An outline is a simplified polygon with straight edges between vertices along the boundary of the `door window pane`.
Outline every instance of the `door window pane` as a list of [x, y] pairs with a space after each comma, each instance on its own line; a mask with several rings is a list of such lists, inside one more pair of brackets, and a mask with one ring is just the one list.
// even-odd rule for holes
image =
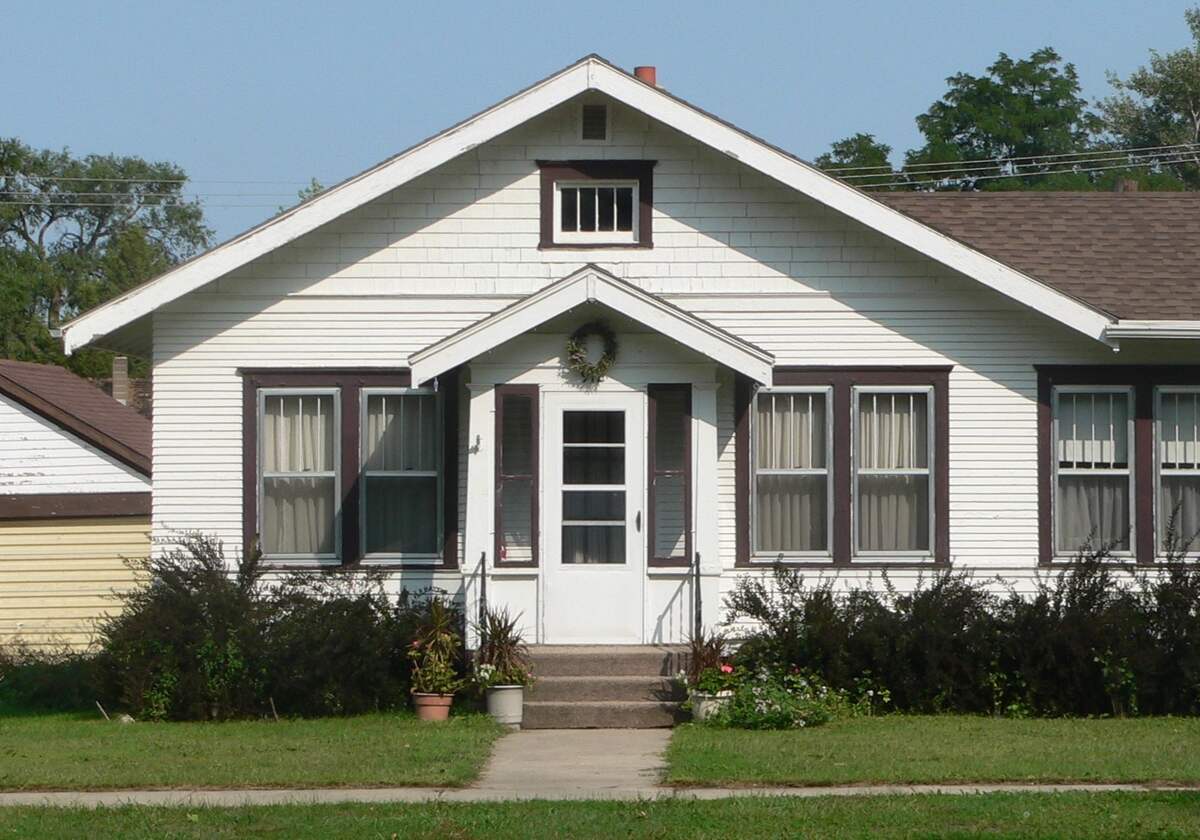
[[562, 552], [561, 562], [565, 564], [620, 564], [625, 562], [626, 516], [626, 489], [580, 490], [579, 485], [623, 485], [625, 480], [625, 413], [620, 411], [568, 411], [563, 413], [563, 433]]
[[625, 560], [625, 526], [584, 526], [564, 524], [562, 529], [563, 563], [568, 565], [587, 564], [623, 564]]

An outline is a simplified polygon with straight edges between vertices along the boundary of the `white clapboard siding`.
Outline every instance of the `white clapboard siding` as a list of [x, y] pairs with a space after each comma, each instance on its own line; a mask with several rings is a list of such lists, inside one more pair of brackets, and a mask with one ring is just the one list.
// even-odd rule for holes
[[[950, 380], [951, 550], [954, 563], [988, 572], [1011, 570], [1029, 580], [1036, 563], [1036, 364], [1134, 362], [1154, 359], [1131, 345], [1116, 356], [1113, 351], [1015, 303], [623, 106], [613, 105], [611, 144], [578, 145], [573, 107], [566, 104], [166, 307], [154, 315], [155, 465], [153, 521], [157, 537], [181, 527], [216, 533], [236, 548], [241, 541], [241, 367], [404, 366], [408, 355], [591, 262], [775, 354], [781, 365], [954, 365]], [[599, 158], [654, 158], [654, 248], [644, 250], [539, 250], [539, 159]], [[733, 378], [719, 375], [719, 543], [723, 567], [734, 563]], [[1176, 345], [1173, 361], [1197, 361], [1197, 352]], [[487, 364], [505, 362], [499, 350]]]
[[149, 480], [140, 473], [116, 460], [22, 405], [0, 395], [0, 495], [19, 494], [145, 492], [150, 489]]

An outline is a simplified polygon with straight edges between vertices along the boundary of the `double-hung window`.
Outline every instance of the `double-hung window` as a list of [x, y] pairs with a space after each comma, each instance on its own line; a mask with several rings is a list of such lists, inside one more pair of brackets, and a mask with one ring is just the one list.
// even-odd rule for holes
[[755, 556], [774, 560], [780, 556], [828, 556], [830, 552], [831, 500], [831, 388], [790, 388], [760, 392], [756, 397], [752, 420], [753, 448], [753, 540]]
[[933, 444], [932, 404], [934, 396], [932, 388], [856, 387], [854, 391], [854, 440], [853, 459], [855, 556], [886, 555], [890, 556], [927, 555], [932, 554], [933, 504], [932, 460]]
[[427, 561], [437, 559], [440, 551], [441, 517], [441, 421], [436, 392], [425, 388], [367, 389], [361, 391], [362, 540], [364, 560], [418, 559]]
[[[1200, 532], [1200, 388], [1183, 386], [1157, 388], [1156, 397], [1156, 434], [1158, 495], [1156, 507], [1158, 512], [1158, 544], [1160, 553], [1165, 553], [1168, 549], [1193, 553], [1198, 549], [1197, 536]], [[1173, 544], [1167, 534], [1173, 529]]]
[[281, 389], [263, 389], [258, 392], [259, 450], [258, 496], [261, 509], [260, 539], [262, 552], [268, 559], [336, 561], [338, 554], [339, 514], [338, 510], [340, 417], [338, 389]]
[[1064, 556], [1073, 554], [1085, 546], [1108, 547], [1116, 554], [1130, 554], [1133, 543], [1133, 388], [1124, 386], [1059, 386], [1054, 389], [1054, 430], [1055, 498], [1054, 513], [1056, 554]]

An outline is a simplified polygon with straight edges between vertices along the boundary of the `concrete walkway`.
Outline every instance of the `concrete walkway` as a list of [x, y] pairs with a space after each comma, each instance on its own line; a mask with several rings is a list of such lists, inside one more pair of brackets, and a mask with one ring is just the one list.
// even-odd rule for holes
[[580, 800], [720, 799], [737, 796], [786, 796], [793, 797], [991, 793], [995, 792], [1124, 791], [1189, 790], [1200, 792], [1200, 786], [1073, 784], [1059, 785], [987, 784], [961, 785], [885, 785], [822, 787], [676, 788], [662, 786], [663, 756], [671, 730], [615, 730], [537, 730], [517, 732], [500, 740], [479, 782], [467, 789], [426, 788], [202, 790], [140, 790], [0, 793], [0, 806], [33, 805], [92, 807], [132, 804], [166, 806], [222, 806], [337, 803], [491, 802], [535, 799]]

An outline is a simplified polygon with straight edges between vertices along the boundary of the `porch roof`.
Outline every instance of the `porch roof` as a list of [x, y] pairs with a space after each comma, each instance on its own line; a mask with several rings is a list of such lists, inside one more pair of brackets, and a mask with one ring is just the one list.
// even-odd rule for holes
[[588, 264], [554, 283], [455, 333], [428, 346], [408, 358], [414, 383], [425, 382], [471, 359], [542, 324], [574, 307], [590, 302], [602, 304], [762, 384], [770, 384], [774, 359], [773, 355], [668, 302], [621, 279], [593, 264]]

